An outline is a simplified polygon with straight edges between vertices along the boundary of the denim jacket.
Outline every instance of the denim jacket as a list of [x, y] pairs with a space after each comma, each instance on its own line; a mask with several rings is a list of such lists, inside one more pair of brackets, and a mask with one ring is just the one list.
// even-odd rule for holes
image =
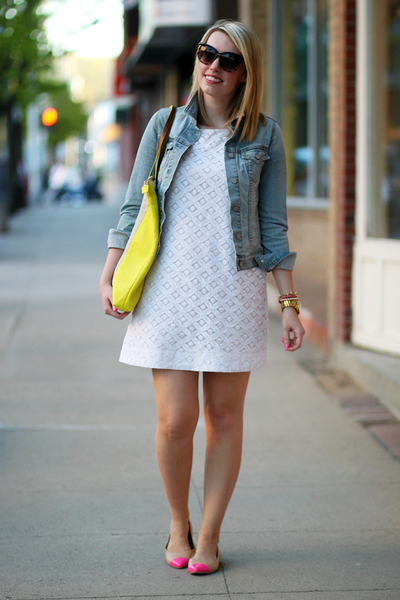
[[[260, 117], [256, 137], [251, 141], [239, 140], [240, 134], [230, 131], [225, 146], [225, 168], [230, 200], [231, 227], [236, 256], [236, 270], [258, 267], [268, 272], [276, 267], [289, 270], [293, 269], [296, 253], [289, 251], [287, 234], [286, 187], [286, 162], [284, 144], [280, 128], [272, 118], [266, 117], [265, 125]], [[154, 160], [158, 140], [170, 110], [163, 108], [152, 117], [143, 135], [138, 151], [117, 228], [109, 230], [108, 247], [125, 248], [139, 211], [142, 199], [141, 186], [148, 176]], [[159, 250], [162, 243], [162, 230], [165, 219], [165, 197], [183, 153], [200, 138], [200, 130], [197, 125], [198, 100], [195, 95], [185, 107], [178, 107], [157, 179], [157, 194], [159, 206], [160, 226]]]

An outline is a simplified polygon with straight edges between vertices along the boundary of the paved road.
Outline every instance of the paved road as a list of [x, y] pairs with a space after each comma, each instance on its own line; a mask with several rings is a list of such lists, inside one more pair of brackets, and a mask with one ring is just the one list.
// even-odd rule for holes
[[[98, 293], [98, 280], [106, 253], [105, 241], [108, 228], [116, 223], [117, 206], [107, 204], [79, 207], [47, 207], [26, 211], [13, 218], [10, 233], [0, 236], [0, 447], [1, 599], [55, 598], [60, 599], [105, 598], [165, 599], [308, 600], [400, 600], [400, 461], [396, 461], [358, 424], [354, 422], [281, 345], [278, 323], [272, 318], [269, 369], [253, 373], [246, 406], [244, 457], [240, 478], [224, 522], [221, 544], [222, 570], [210, 577], [196, 578], [167, 567], [162, 556], [169, 523], [168, 508], [159, 477], [154, 453], [155, 411], [150, 371], [118, 364], [118, 353], [126, 325], [103, 316]], [[201, 421], [196, 436], [191, 496], [191, 516], [196, 532], [201, 520], [204, 428]]]

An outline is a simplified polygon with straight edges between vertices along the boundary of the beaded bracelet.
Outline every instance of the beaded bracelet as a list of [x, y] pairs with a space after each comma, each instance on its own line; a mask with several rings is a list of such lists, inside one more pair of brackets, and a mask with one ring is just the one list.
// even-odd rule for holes
[[297, 292], [288, 292], [288, 293], [280, 295], [278, 299], [279, 302], [286, 299], [298, 299], [298, 295]]
[[297, 293], [292, 293], [294, 294], [288, 294], [279, 296], [279, 297], [278, 301], [281, 302], [282, 300], [289, 299], [298, 299], [298, 297]]

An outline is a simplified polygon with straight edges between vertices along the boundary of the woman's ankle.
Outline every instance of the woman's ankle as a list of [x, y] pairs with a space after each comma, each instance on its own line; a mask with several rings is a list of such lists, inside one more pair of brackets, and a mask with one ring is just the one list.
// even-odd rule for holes
[[219, 542], [220, 534], [219, 529], [218, 531], [206, 530], [200, 528], [197, 545], [201, 547], [212, 547], [217, 546]]
[[180, 518], [178, 523], [172, 519], [170, 527], [170, 531], [167, 545], [170, 552], [177, 552], [183, 550], [189, 550], [194, 548], [194, 544], [192, 538], [192, 534], [189, 520], [187, 517], [186, 521], [182, 521]]
[[189, 521], [189, 512], [188, 512], [184, 514], [181, 514], [183, 513], [177, 514], [171, 513], [171, 527], [184, 528], [186, 529], [188, 525]]

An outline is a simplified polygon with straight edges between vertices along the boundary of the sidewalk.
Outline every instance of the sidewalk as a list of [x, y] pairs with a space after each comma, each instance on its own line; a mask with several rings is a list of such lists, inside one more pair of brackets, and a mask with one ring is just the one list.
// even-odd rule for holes
[[[28, 210], [11, 219], [9, 234], [0, 235], [0, 508], [1, 541], [0, 599], [140, 599], [331, 600], [400, 600], [400, 461], [392, 457], [362, 426], [353, 420], [298, 362], [317, 352], [307, 345], [296, 355], [283, 352], [278, 319], [271, 315], [269, 368], [252, 374], [246, 405], [244, 454], [240, 478], [225, 519], [220, 544], [222, 568], [217, 574], [200, 579], [168, 567], [163, 558], [169, 523], [168, 509], [155, 460], [154, 441], [156, 415], [150, 371], [118, 364], [118, 355], [126, 324], [103, 316], [98, 290], [98, 281], [106, 253], [107, 230], [117, 222], [118, 206], [105, 204], [80, 207], [51, 207]], [[204, 425], [201, 419], [196, 435], [191, 495], [191, 517], [196, 533], [201, 520]]]

